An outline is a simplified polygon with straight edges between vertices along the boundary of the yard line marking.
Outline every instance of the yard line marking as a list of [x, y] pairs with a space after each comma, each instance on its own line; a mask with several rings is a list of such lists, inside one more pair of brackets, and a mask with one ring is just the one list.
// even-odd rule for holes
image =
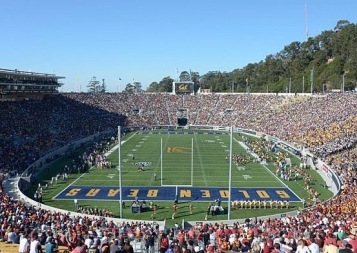
[[205, 186], [208, 186], [207, 177], [203, 166], [203, 162], [201, 154], [198, 143], [196, 135], [194, 135], [195, 143], [196, 143], [196, 147], [198, 155], [199, 160], [202, 173], [204, 180]]
[[[159, 157], [153, 172], [157, 174], [159, 174], [159, 173], [156, 173], [159, 167], [161, 159], [161, 158], [160, 154]], [[168, 141], [170, 137], [170, 134], [169, 136], [168, 134], [166, 139], [164, 144], [163, 142], [163, 150], [168, 150], [166, 149]], [[151, 178], [149, 186], [152, 186], [153, 181], [154, 182], [153, 178]], [[160, 172], [160, 175], [157, 175], [158, 178], [157, 179], [161, 181], [161, 171]], [[161, 151], [159, 152], [163, 152], [165, 151]], [[173, 171], [176, 172], [176, 171], [177, 170]], [[165, 172], [167, 171], [166, 169]], [[153, 173], [152, 175], [154, 175]], [[160, 147], [161, 149], [161, 146]]]
[[243, 178], [246, 180], [252, 178], [250, 175], [243, 175]]

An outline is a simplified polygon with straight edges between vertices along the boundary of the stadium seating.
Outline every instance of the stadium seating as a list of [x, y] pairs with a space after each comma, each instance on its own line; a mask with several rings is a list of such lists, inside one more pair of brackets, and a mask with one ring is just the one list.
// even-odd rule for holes
[[[245, 223], [227, 227], [221, 224], [202, 223], [193, 228], [193, 232], [183, 231], [178, 227], [168, 234], [173, 247], [210, 251], [222, 250], [247, 251], [256, 247], [266, 253], [277, 249], [276, 242], [284, 252], [294, 252], [304, 246], [300, 242], [310, 246], [309, 251], [315, 253], [313, 241], [322, 249], [333, 243], [340, 248], [350, 247], [357, 253], [357, 240], [356, 236], [357, 220], [357, 177], [356, 173], [357, 159], [356, 147], [357, 135], [357, 93], [350, 93], [303, 97], [266, 94], [262, 95], [248, 94], [214, 94], [191, 96], [174, 96], [166, 94], [136, 94], [114, 93], [99, 94], [77, 93], [66, 93], [55, 95], [48, 95], [41, 101], [0, 102], [0, 173], [9, 177], [22, 173], [32, 163], [47, 153], [70, 142], [95, 133], [116, 128], [119, 124], [131, 126], [175, 125], [178, 108], [186, 108], [189, 113], [188, 124], [201, 125], [230, 125], [264, 132], [296, 145], [304, 146], [327, 162], [335, 170], [343, 184], [342, 192], [336, 197], [295, 216], [272, 220], [249, 220]], [[139, 234], [132, 241], [136, 251], [145, 249], [145, 241], [151, 235], [156, 238], [155, 248], [159, 250], [163, 232], [147, 224], [129, 223], [118, 226], [104, 221], [80, 217], [73, 219], [64, 213], [51, 213], [42, 209], [35, 209], [11, 198], [2, 187], [0, 208], [1, 240], [7, 241], [10, 230], [14, 230], [18, 239], [25, 234], [38, 234], [43, 244], [50, 235], [58, 239], [58, 244], [73, 249], [78, 241], [88, 239], [90, 244], [114, 244], [113, 238], [120, 240], [123, 235], [128, 241], [136, 230]]]

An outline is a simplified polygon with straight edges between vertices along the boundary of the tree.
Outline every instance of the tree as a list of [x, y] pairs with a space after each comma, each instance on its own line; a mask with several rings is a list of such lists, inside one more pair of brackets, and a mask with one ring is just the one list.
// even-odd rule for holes
[[89, 81], [89, 82], [87, 86], [88, 88], [88, 92], [91, 93], [98, 93], [101, 89], [100, 83], [95, 76]]
[[147, 89], [147, 92], [159, 92], [159, 83], [155, 82], [152, 82]]
[[163, 78], [159, 83], [159, 92], [172, 92], [172, 85], [174, 81], [170, 76]]
[[194, 84], [194, 92], [196, 93], [197, 91], [200, 87], [200, 76], [198, 72], [191, 72], [191, 80]]
[[143, 92], [141, 82], [137, 82], [137, 81], [133, 83], [134, 92], [136, 93], [140, 93]]
[[334, 29], [335, 31], [339, 31], [343, 29], [350, 24], [350, 22], [346, 20], [339, 20], [336, 25]]
[[126, 93], [134, 93], [134, 86], [130, 83], [128, 83], [125, 88], [124, 91]]
[[182, 82], [187, 82], [191, 81], [191, 77], [189, 72], [185, 71], [182, 71], [179, 77], [179, 81]]
[[99, 90], [100, 93], [105, 93], [106, 92], [106, 88], [105, 79], [102, 79], [102, 84], [100, 88], [100, 92]]
[[[263, 60], [258, 63], [250, 63], [239, 69], [234, 69], [232, 72], [210, 71], [200, 76], [197, 72], [183, 71], [179, 76], [179, 81], [186, 82], [192, 81], [195, 85], [195, 93], [199, 87], [209, 89], [213, 92], [230, 92], [232, 88], [232, 81], [234, 84], [234, 90], [240, 92], [244, 92], [248, 89], [253, 92], [266, 92], [268, 85], [269, 91], [280, 92], [285, 92], [290, 77], [292, 81], [292, 91], [302, 91], [302, 80], [304, 76], [307, 82], [312, 68], [314, 67], [315, 71], [315, 84], [322, 89], [322, 84], [326, 84], [325, 88], [335, 88], [340, 87], [341, 79], [342, 74], [346, 74], [345, 87], [351, 88], [357, 85], [357, 49], [356, 45], [357, 37], [357, 25], [345, 20], [340, 20], [335, 27], [327, 31], [323, 31], [318, 35], [314, 37], [309, 37], [308, 40], [303, 42], [295, 41], [283, 47], [281, 51], [269, 55]], [[173, 79], [166, 77], [158, 83], [152, 83], [148, 90], [159, 92], [171, 92]]]

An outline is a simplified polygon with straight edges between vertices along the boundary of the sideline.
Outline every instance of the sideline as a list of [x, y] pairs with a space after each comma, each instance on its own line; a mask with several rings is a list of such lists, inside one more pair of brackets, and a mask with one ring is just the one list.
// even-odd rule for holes
[[[289, 186], [285, 183], [277, 176], [264, 164], [260, 164], [262, 163], [259, 164], [262, 166], [272, 175], [283, 185], [288, 189], [302, 202], [302, 200], [295, 192], [291, 190]], [[239, 141], [234, 138], [235, 141], [240, 145], [247, 150], [248, 146], [246, 146], [243, 142]], [[256, 158], [260, 157], [252, 151], [249, 153], [254, 156]]]
[[[56, 195], [51, 199], [55, 199], [60, 195], [68, 188], [72, 186], [74, 184], [80, 179], [84, 177], [89, 171], [95, 168], [95, 165], [91, 166], [87, 172], [85, 172], [72, 182], [66, 187]], [[107, 156], [114, 152], [114, 150], [118, 149], [119, 145], [120, 144], [116, 144], [116, 145], [112, 147], [109, 151], [105, 153], [105, 156]], [[138, 133], [136, 133], [132, 135], [126, 140], [121, 141], [121, 143], [122, 145], [129, 140], [135, 135]]]
[[[104, 154], [106, 156], [108, 156], [114, 152], [114, 150], [118, 149], [119, 148], [119, 144], [116, 144], [116, 145], [112, 147], [109, 151]], [[132, 138], [138, 133], [136, 131], [135, 133], [131, 135], [128, 139], [124, 140], [121, 141], [122, 146], [125, 142], [126, 142], [130, 140]]]

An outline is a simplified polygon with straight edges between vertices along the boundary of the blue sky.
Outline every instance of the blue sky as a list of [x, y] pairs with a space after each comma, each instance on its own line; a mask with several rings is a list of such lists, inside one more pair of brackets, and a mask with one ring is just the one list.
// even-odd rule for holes
[[109, 91], [123, 90], [126, 84], [134, 80], [142, 83], [144, 90], [152, 82], [161, 80], [165, 77], [177, 78], [177, 71], [192, 70], [202, 75], [210, 71], [230, 71], [243, 67], [247, 64], [264, 60], [267, 55], [276, 53], [292, 42], [305, 40], [305, 3], [307, 3], [309, 32], [310, 36], [315, 36], [322, 31], [333, 29], [339, 20], [346, 20], [356, 24], [357, 0], [351, 0], [251, 0], [247, 1], [233, 0], [214, 1], [210, 0], [154, 0], [150, 1], [142, 0], [71, 0], [51, 1], [33, 0], [0, 0], [0, 23], [1, 27], [0, 46], [0, 68], [50, 73], [66, 77], [62, 91], [86, 91], [86, 85], [93, 76], [105, 80]]

